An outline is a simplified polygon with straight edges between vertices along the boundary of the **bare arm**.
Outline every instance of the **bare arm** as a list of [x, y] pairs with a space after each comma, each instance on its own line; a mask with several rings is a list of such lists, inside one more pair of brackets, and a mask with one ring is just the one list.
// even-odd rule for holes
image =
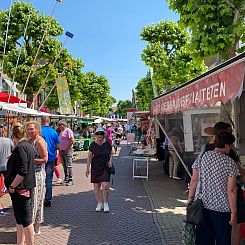
[[92, 157], [93, 155], [91, 151], [88, 151], [87, 164], [86, 172], [86, 176], [87, 178], [90, 173], [90, 166], [92, 161]]
[[191, 202], [194, 197], [195, 191], [196, 191], [197, 183], [199, 178], [199, 174], [198, 174], [197, 170], [193, 169], [193, 172], [190, 184], [190, 186], [188, 198], [188, 203]]
[[109, 168], [110, 167], [112, 166], [112, 158], [113, 154], [111, 150], [110, 158], [108, 164]]
[[34, 159], [34, 162], [38, 165], [40, 165], [46, 163], [48, 160], [48, 154], [46, 142], [42, 139], [41, 139], [37, 141], [37, 148], [40, 158], [36, 159]]
[[228, 195], [228, 199], [231, 211], [231, 217], [230, 224], [236, 224], [237, 220], [237, 204], [236, 206], [237, 200], [237, 196], [236, 181], [237, 177], [235, 176], [231, 176], [229, 177], [228, 178], [227, 189]]

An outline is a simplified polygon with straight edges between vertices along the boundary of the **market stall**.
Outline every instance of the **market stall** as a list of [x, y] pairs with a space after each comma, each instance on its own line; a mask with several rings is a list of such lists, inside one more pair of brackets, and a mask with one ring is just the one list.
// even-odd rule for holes
[[221, 120], [226, 121], [234, 126], [235, 133], [237, 140], [236, 144], [239, 149], [241, 155], [245, 155], [245, 130], [241, 123], [245, 118], [243, 111], [244, 111], [245, 96], [244, 91], [245, 53], [235, 57], [181, 86], [158, 97], [153, 99], [151, 107], [151, 114], [157, 121], [162, 132], [163, 137], [168, 137], [170, 132], [173, 128], [177, 128], [179, 132], [179, 136], [182, 141], [184, 150], [183, 154], [178, 154], [183, 166], [187, 169], [186, 162], [192, 162], [200, 151], [202, 145], [206, 143], [210, 140], [210, 135], [206, 134], [204, 129], [208, 127], [213, 126], [216, 122]]

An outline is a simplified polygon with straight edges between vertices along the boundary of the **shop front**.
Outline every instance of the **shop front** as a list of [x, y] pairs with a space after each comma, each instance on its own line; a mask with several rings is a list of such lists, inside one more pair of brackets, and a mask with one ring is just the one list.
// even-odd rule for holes
[[212, 137], [208, 131], [215, 123], [222, 120], [228, 122], [233, 126], [236, 139], [236, 145], [240, 150], [241, 159], [245, 153], [245, 129], [242, 124], [245, 119], [245, 110], [244, 106], [245, 102], [244, 83], [245, 61], [245, 55], [244, 53], [220, 65], [200, 76], [177, 88], [154, 99], [151, 106], [151, 114], [158, 123], [161, 130], [160, 137], [162, 138], [166, 137], [170, 141], [169, 137], [174, 129], [177, 131], [183, 148], [182, 152], [178, 151], [183, 166], [188, 172], [188, 166], [192, 164], [198, 153], [200, 153], [202, 145], [210, 141]]

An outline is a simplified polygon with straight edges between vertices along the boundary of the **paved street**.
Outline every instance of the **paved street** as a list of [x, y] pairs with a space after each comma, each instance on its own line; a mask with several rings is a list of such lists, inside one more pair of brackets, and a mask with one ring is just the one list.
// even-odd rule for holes
[[[111, 188], [109, 201], [110, 207], [110, 213], [95, 213], [96, 202], [90, 179], [85, 177], [86, 159], [86, 153], [79, 153], [82, 158], [75, 160], [73, 165], [75, 180], [74, 186], [56, 186], [54, 176], [54, 195], [51, 208], [45, 208], [45, 222], [42, 227], [42, 234], [36, 238], [36, 244], [43, 244], [55, 245], [72, 244], [112, 245], [151, 244], [155, 245], [166, 244], [181, 244], [181, 225], [185, 211], [185, 200], [186, 198], [184, 181], [174, 181], [163, 174], [161, 162], [151, 161], [150, 166], [150, 177], [149, 181], [140, 179], [132, 180], [132, 160], [127, 157], [129, 149], [126, 145], [122, 145], [119, 154], [114, 156], [114, 164], [116, 168], [116, 174], [114, 178], [114, 184]], [[15, 234], [14, 220], [11, 208], [10, 211], [6, 216], [0, 216], [0, 244], [15, 244], [16, 239]], [[4, 197], [5, 203], [9, 201]]]

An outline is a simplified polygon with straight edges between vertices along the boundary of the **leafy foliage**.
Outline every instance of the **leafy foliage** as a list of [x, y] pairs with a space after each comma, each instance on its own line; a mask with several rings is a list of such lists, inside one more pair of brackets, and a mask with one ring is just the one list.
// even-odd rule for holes
[[131, 109], [132, 107], [132, 102], [129, 100], [119, 100], [118, 104], [117, 105], [117, 111], [120, 116], [122, 116], [122, 118], [126, 118], [126, 111], [127, 109]]
[[[4, 60], [4, 72], [11, 78], [15, 77], [15, 81], [18, 82], [19, 89], [22, 90], [27, 79], [30, 69], [32, 69], [31, 75], [25, 92], [29, 101], [32, 101], [34, 93], [38, 91], [48, 72], [50, 74], [44, 86], [43, 91], [44, 89], [47, 95], [55, 83], [55, 79], [62, 73], [66, 76], [68, 83], [73, 107], [77, 101], [85, 114], [92, 112], [97, 115], [106, 115], [111, 105], [116, 102], [115, 98], [110, 96], [110, 89], [108, 81], [104, 76], [98, 76], [92, 72], [85, 74], [81, 71], [84, 65], [81, 59], [74, 59], [67, 49], [62, 49], [62, 44], [57, 38], [63, 33], [63, 29], [55, 19], [48, 17], [44, 14], [41, 14], [28, 3], [15, 1], [12, 6], [11, 17], [8, 36], [6, 54]], [[3, 49], [9, 10], [0, 10], [0, 55], [3, 54]], [[56, 89], [55, 88], [45, 104], [46, 108], [55, 109], [59, 107]], [[47, 30], [40, 50], [34, 65], [32, 66], [35, 57], [45, 30]], [[24, 37], [24, 30], [30, 14], [31, 15], [26, 34]], [[15, 68], [20, 48], [21, 53], [17, 69]], [[71, 63], [73, 66], [66, 70], [67, 62]], [[57, 55], [59, 56], [54, 66], [53, 64]]]
[[[153, 79], [156, 85], [159, 95], [163, 90], [169, 90], [177, 84], [182, 84], [187, 81], [191, 79], [204, 72], [205, 68], [204, 63], [202, 59], [194, 59], [193, 56], [194, 52], [188, 48], [190, 44], [190, 39], [189, 34], [185, 31], [180, 29], [176, 23], [172, 21], [162, 21], [156, 24], [144, 27], [142, 31], [141, 36], [142, 40], [147, 41], [148, 43], [142, 54], [142, 59], [148, 66], [153, 68], [154, 73], [153, 75]], [[147, 97], [151, 97], [150, 93]]]
[[82, 75], [82, 79], [81, 77], [82, 82], [78, 84], [79, 89], [81, 94], [81, 99], [79, 103], [79, 107], [82, 109], [85, 114], [92, 113], [90, 114], [101, 116], [106, 116], [109, 111], [109, 107], [115, 102], [114, 98], [110, 96], [110, 89], [108, 81], [104, 76], [98, 76], [93, 72], [89, 72], [87, 73]]
[[141, 111], [145, 111], [149, 110], [151, 103], [152, 99], [154, 98], [152, 85], [152, 81], [149, 73], [148, 72], [146, 77], [139, 80], [137, 85], [136, 88], [136, 101], [137, 109]]
[[244, 50], [236, 50], [236, 46], [239, 39], [243, 42], [245, 42], [245, 25], [244, 21], [245, 13], [245, 0], [211, 0], [207, 1], [203, 0], [167, 0], [170, 4], [170, 8], [178, 12], [180, 16], [180, 20], [179, 23], [184, 27], [188, 27], [192, 35], [191, 49], [198, 50], [197, 55], [203, 57], [210, 57], [216, 54], [220, 55], [225, 59], [234, 56], [236, 51], [239, 52]]

